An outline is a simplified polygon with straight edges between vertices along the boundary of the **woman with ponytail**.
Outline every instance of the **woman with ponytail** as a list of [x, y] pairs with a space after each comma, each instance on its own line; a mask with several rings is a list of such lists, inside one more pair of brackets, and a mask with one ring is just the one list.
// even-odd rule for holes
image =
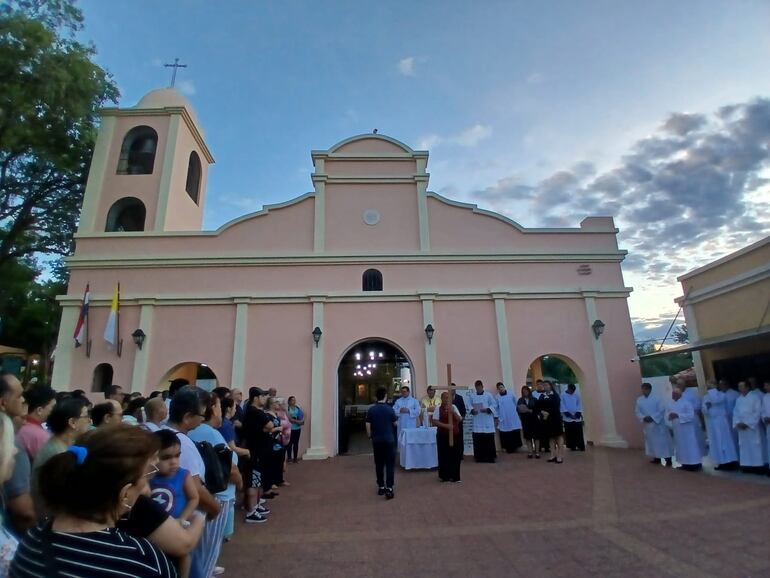
[[63, 452], [50, 458], [39, 470], [39, 492], [50, 517], [28, 532], [21, 542], [10, 568], [10, 577], [55, 578], [70, 576], [97, 578], [119, 576], [174, 578], [177, 572], [166, 556], [147, 539], [132, 537], [116, 527], [118, 519], [129, 511], [137, 499], [147, 488], [147, 481], [157, 470], [153, 464], [158, 448], [158, 442], [153, 435], [141, 428], [120, 424], [112, 427], [93, 430], [80, 437], [75, 445], [70, 446]]

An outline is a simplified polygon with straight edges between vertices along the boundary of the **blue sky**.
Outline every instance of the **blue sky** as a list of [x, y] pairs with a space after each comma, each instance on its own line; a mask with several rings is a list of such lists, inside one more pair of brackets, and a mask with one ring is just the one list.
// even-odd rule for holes
[[210, 229], [246, 212], [311, 191], [309, 150], [327, 148], [345, 137], [377, 129], [416, 148], [430, 149], [431, 190], [501, 212], [526, 226], [575, 225], [587, 214], [614, 214], [621, 229], [621, 246], [633, 252], [624, 270], [627, 284], [636, 287], [629, 303], [639, 339], [662, 335], [667, 320], [675, 313], [676, 275], [769, 234], [770, 194], [766, 179], [770, 162], [770, 91], [770, 3], [757, 1], [533, 2], [372, 1], [316, 2], [81, 0], [86, 22], [82, 37], [96, 44], [98, 62], [112, 73], [122, 93], [121, 106], [132, 106], [147, 91], [168, 84], [170, 75], [161, 65], [177, 56], [190, 67], [179, 72], [177, 84], [195, 106], [217, 163], [210, 171], [205, 226]]

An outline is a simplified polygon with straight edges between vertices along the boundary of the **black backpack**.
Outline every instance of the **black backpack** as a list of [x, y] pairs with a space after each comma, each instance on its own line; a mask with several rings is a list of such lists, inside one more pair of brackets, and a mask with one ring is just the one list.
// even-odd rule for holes
[[208, 442], [204, 441], [194, 443], [200, 454], [205, 466], [205, 487], [210, 493], [215, 494], [224, 491], [228, 487], [230, 476], [232, 461], [232, 451], [226, 444], [219, 444], [214, 446]]

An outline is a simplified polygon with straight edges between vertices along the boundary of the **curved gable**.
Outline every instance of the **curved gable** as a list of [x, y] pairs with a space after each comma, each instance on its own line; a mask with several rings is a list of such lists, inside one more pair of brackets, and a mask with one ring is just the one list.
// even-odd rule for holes
[[338, 143], [329, 149], [329, 153], [349, 155], [394, 154], [401, 154], [410, 155], [414, 152], [411, 148], [397, 140], [387, 136], [378, 134], [366, 134], [355, 136], [344, 140]]
[[284, 203], [267, 205], [260, 210], [237, 218], [223, 225], [215, 232], [222, 249], [232, 249], [255, 248], [262, 252], [291, 253], [312, 251], [314, 230], [314, 193], [308, 193]]

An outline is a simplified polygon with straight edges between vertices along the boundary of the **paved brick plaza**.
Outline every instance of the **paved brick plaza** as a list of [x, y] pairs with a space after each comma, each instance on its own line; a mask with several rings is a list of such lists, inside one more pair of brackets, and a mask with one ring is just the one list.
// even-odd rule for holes
[[466, 458], [463, 464], [463, 485], [439, 484], [435, 472], [397, 472], [395, 500], [388, 502], [376, 495], [370, 456], [341, 457], [323, 462], [304, 462], [291, 467], [287, 479], [292, 483], [274, 503], [274, 512], [268, 525], [239, 526], [235, 538], [223, 548], [223, 562], [230, 577], [263, 576], [422, 576], [462, 576], [638, 578], [687, 576], [750, 577], [770, 576], [770, 550], [767, 523], [770, 518], [770, 486], [762, 479], [740, 475], [720, 476], [675, 471], [648, 463], [640, 451], [593, 449], [584, 454], [569, 454], [563, 466], [526, 459], [525, 454], [503, 455], [497, 464], [476, 464]]

